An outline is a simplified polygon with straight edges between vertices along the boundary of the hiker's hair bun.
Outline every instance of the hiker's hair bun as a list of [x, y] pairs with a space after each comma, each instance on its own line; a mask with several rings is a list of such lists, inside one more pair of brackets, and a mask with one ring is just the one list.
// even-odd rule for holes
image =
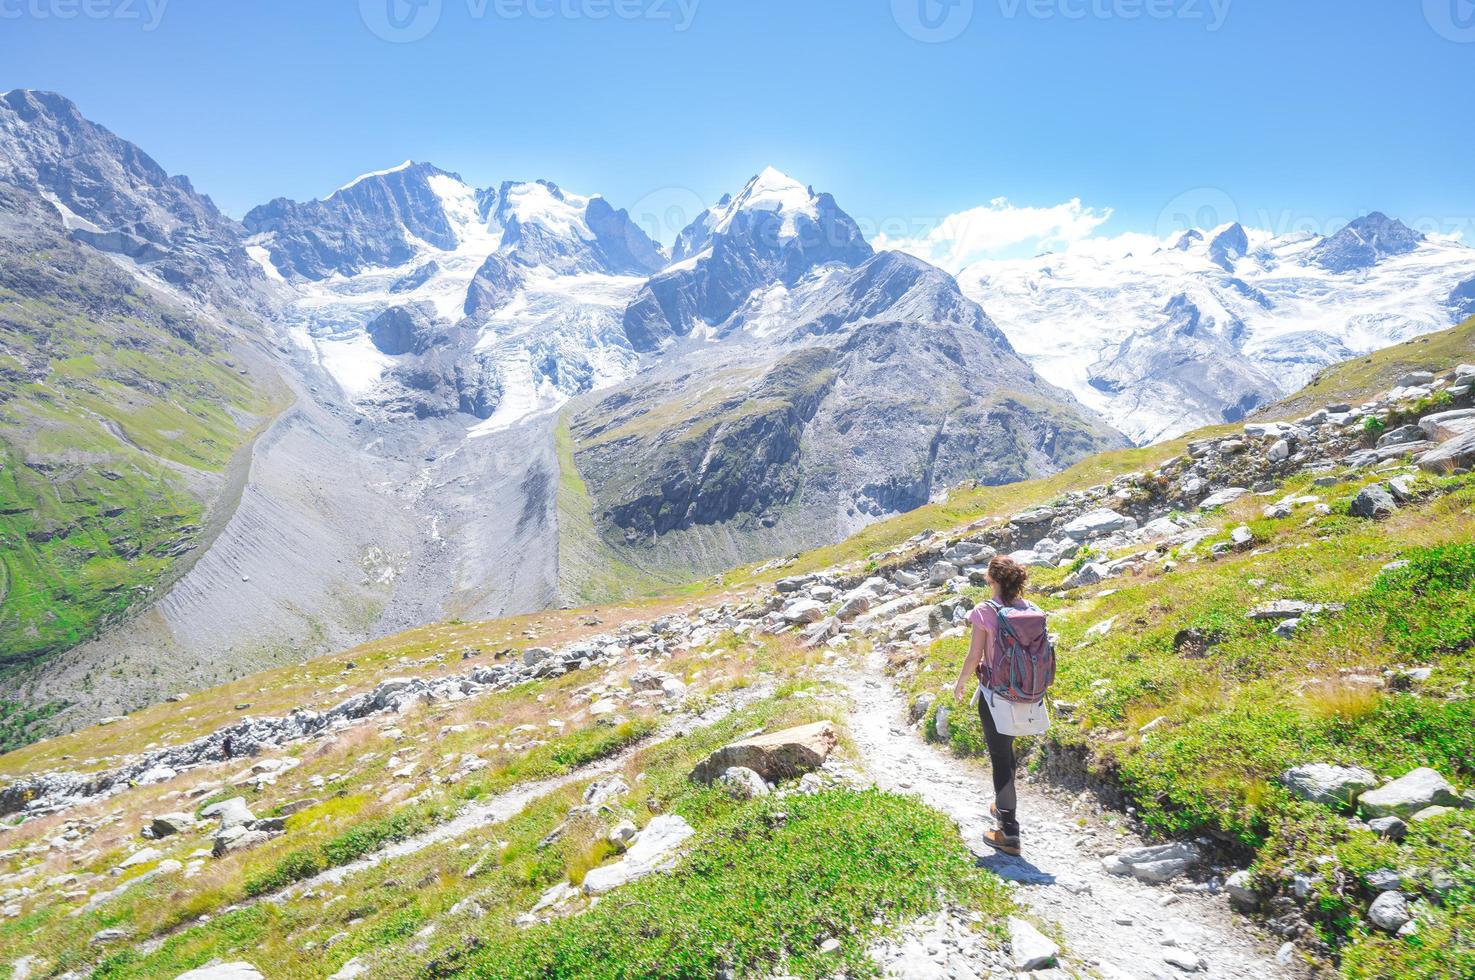
[[988, 568], [989, 578], [1000, 587], [1004, 602], [1014, 602], [1022, 592], [1028, 580], [1028, 571], [1022, 564], [1007, 556], [1000, 555], [991, 559]]

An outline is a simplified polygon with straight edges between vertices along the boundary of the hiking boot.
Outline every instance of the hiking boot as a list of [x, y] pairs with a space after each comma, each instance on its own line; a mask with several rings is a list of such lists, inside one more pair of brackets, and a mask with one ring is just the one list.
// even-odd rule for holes
[[982, 841], [1001, 853], [1019, 857], [1022, 853], [1019, 835], [1009, 835], [998, 829], [992, 829], [984, 832]]

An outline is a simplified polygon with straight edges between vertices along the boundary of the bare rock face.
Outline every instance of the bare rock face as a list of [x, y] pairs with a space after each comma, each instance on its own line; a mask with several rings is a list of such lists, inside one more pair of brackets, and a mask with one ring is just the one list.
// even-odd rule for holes
[[839, 740], [833, 725], [828, 720], [773, 733], [767, 733], [727, 745], [713, 753], [693, 770], [690, 778], [701, 783], [710, 783], [733, 767], [749, 768], [767, 781], [776, 783], [816, 769], [825, 762]]

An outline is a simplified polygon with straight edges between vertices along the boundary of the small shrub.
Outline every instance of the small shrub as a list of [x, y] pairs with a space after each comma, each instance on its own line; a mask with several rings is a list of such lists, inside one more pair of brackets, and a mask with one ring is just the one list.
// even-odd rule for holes
[[1381, 699], [1381, 692], [1368, 684], [1355, 684], [1338, 681], [1325, 681], [1308, 686], [1303, 695], [1303, 706], [1309, 717], [1319, 721], [1336, 721], [1348, 724], [1356, 722], [1372, 714], [1377, 708]]
[[244, 887], [245, 895], [252, 897], [277, 892], [296, 882], [308, 879], [325, 869], [322, 860], [317, 850], [299, 849], [286, 854], [272, 869], [247, 878]]

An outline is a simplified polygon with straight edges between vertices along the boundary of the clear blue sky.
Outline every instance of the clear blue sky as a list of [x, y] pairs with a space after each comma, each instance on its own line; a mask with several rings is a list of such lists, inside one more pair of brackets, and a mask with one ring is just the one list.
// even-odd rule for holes
[[[436, 24], [422, 40], [390, 44], [368, 28], [395, 4], [407, 20], [417, 11], [400, 0], [0, 0], [0, 86], [56, 89], [237, 215], [272, 196], [320, 196], [359, 173], [413, 158], [454, 170], [476, 184], [543, 176], [624, 207], [653, 195], [714, 198], [769, 163], [829, 191], [856, 216], [919, 222], [1006, 196], [1015, 205], [1045, 207], [1079, 197], [1087, 207], [1115, 209], [1103, 232], [1152, 231], [1173, 199], [1201, 187], [1229, 197], [1244, 216], [1348, 216], [1372, 209], [1464, 223], [1475, 243], [1475, 15], [1468, 0], [963, 0], [950, 11], [933, 0], [422, 0]], [[955, 38], [934, 43], [915, 39], [923, 1]], [[697, 4], [686, 30], [681, 2]], [[153, 30], [149, 5], [165, 5]]]

